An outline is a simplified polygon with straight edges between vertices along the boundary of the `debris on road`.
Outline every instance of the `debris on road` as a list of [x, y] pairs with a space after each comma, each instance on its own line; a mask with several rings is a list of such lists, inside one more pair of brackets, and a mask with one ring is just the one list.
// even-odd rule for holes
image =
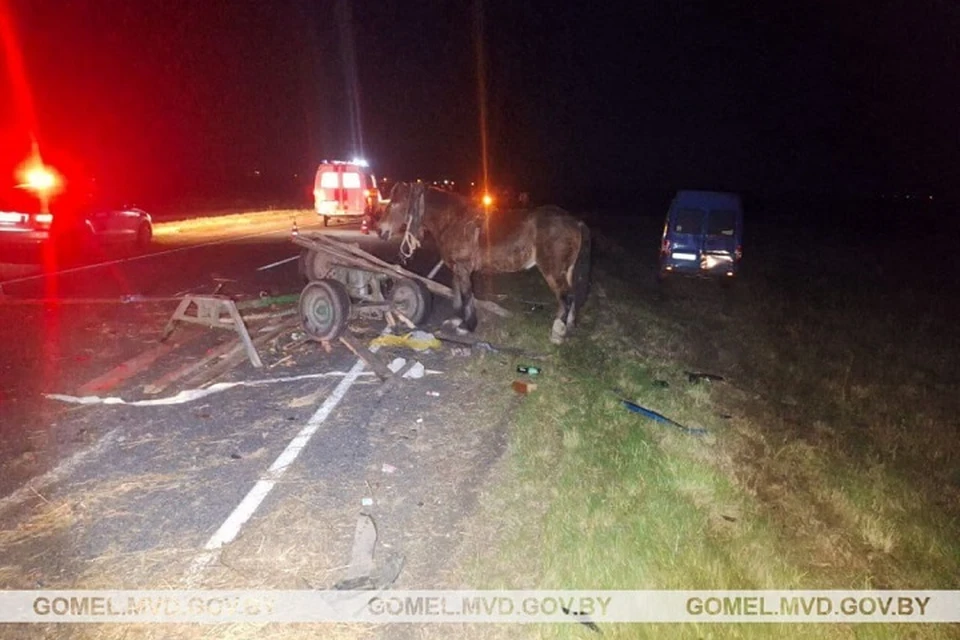
[[240, 337], [249, 358], [254, 367], [261, 368], [263, 365], [244, 322], [240, 315], [237, 305], [229, 298], [213, 296], [188, 295], [183, 298], [164, 329], [161, 338], [161, 342], [166, 341], [176, 328], [178, 323], [188, 323], [197, 324], [213, 328], [220, 328], [231, 329], [237, 332]]
[[279, 305], [297, 304], [299, 298], [299, 294], [287, 294], [275, 296], [265, 295], [264, 291], [259, 298], [241, 301], [236, 303], [237, 308], [241, 310], [257, 308], [261, 308]]
[[383, 463], [381, 471], [386, 474], [394, 474], [397, 469], [396, 467], [387, 463]]
[[441, 332], [435, 335], [439, 340], [469, 347], [493, 353], [501, 353], [512, 355], [534, 360], [543, 360], [547, 357], [542, 354], [529, 353], [520, 349], [495, 345], [485, 341], [476, 340], [465, 336], [457, 336], [447, 333]]
[[216, 347], [209, 349], [201, 359], [195, 362], [186, 364], [170, 372], [143, 388], [144, 394], [155, 395], [163, 392], [169, 385], [198, 371], [211, 362], [227, 355], [240, 347], [239, 336]]
[[280, 365], [288, 362], [292, 360], [293, 356], [291, 353], [271, 364], [268, 368], [273, 368]]
[[393, 335], [381, 335], [371, 341], [371, 346], [388, 347], [405, 347], [419, 352], [426, 351], [433, 349], [438, 349], [442, 346], [440, 341], [431, 333], [420, 331], [412, 331], [401, 336]]
[[433, 397], [440, 397], [440, 393], [436, 391], [428, 391], [427, 390], [426, 395]]
[[[112, 389], [121, 383], [147, 368], [162, 356], [171, 351], [179, 345], [172, 343], [166, 343], [157, 345], [126, 361], [81, 386], [78, 390], [78, 394], [83, 396]], [[197, 336], [192, 336], [185, 339], [188, 341]]]
[[[403, 378], [412, 379], [418, 379], [423, 377], [427, 374], [437, 375], [443, 373], [439, 371], [426, 369], [422, 363], [415, 361], [411, 367], [402, 375]], [[407, 363], [406, 359], [397, 357], [388, 365], [388, 369], [394, 374], [402, 370]]]
[[372, 498], [368, 497], [363, 497], [361, 500], [361, 505], [364, 506], [371, 506], [374, 504], [374, 500]]
[[346, 335], [341, 335], [339, 339], [351, 352], [373, 369], [377, 376], [382, 380], [386, 380], [390, 378], [392, 373], [375, 354], [376, 350], [379, 349], [379, 345], [372, 345], [371, 349], [356, 341], [353, 337]]
[[525, 374], [532, 376], [536, 376], [543, 372], [539, 367], [527, 365], [518, 365], [516, 369], [518, 373]]
[[515, 392], [526, 395], [536, 390], [538, 385], [534, 383], [519, 380], [515, 380], [512, 384], [512, 388]]
[[287, 309], [289, 310], [265, 312], [254, 314], [241, 314], [242, 319], [248, 322], [266, 319], [281, 318], [297, 314], [297, 309]]

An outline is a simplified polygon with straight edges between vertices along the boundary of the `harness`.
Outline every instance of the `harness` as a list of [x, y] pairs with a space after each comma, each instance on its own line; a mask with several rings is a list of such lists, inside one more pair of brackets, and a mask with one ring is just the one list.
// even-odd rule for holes
[[[410, 187], [405, 220], [406, 229], [399, 248], [401, 262], [406, 262], [421, 245], [421, 239], [423, 235], [423, 219], [425, 215], [425, 197], [428, 187], [422, 183], [412, 183]], [[478, 237], [483, 225], [483, 213], [473, 209], [474, 215], [463, 219], [455, 219], [451, 222], [458, 225], [462, 224], [464, 233], [475, 233]]]
[[425, 199], [426, 185], [422, 183], [411, 183], [407, 206], [405, 232], [399, 248], [401, 260], [405, 263], [421, 245], [422, 225], [425, 208]]

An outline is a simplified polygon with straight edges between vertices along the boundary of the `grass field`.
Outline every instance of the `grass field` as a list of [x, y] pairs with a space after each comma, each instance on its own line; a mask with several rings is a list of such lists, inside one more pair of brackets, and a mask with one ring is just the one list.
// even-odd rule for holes
[[[538, 388], [524, 403], [514, 428], [512, 449], [502, 485], [486, 498], [484, 519], [498, 524], [478, 546], [464, 580], [475, 587], [560, 589], [957, 589], [960, 572], [960, 441], [957, 437], [958, 384], [949, 367], [949, 345], [958, 344], [948, 309], [920, 287], [890, 290], [851, 273], [849, 282], [822, 268], [785, 283], [791, 270], [780, 270], [784, 256], [758, 251], [755, 271], [730, 293], [706, 282], [677, 282], [663, 295], [653, 287], [651, 266], [601, 237], [591, 300], [576, 337], [552, 354]], [[605, 637], [812, 637], [957, 637], [956, 626], [755, 625], [626, 626], [605, 630]], [[524, 314], [495, 331], [494, 339], [542, 351], [553, 306], [538, 314]], [[512, 298], [548, 300], [550, 295], [535, 273], [502, 284]], [[627, 411], [618, 401], [621, 396], [707, 434], [692, 435]], [[585, 637], [581, 627], [566, 625], [525, 628], [530, 637]], [[685, 372], [701, 370], [724, 376], [723, 382], [691, 382]], [[828, 248], [820, 259], [833, 266]]]

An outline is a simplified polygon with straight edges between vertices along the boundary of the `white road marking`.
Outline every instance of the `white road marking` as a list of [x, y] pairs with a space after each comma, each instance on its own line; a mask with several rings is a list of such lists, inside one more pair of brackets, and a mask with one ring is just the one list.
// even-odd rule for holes
[[[190, 402], [239, 386], [249, 386], [254, 387], [286, 382], [291, 382], [329, 377], [345, 377], [350, 373], [339, 371], [334, 371], [314, 374], [304, 374], [295, 376], [242, 381], [217, 383], [205, 388], [183, 390], [171, 397], [134, 401], [127, 401], [115, 396], [102, 397], [94, 395], [88, 396], [75, 396], [60, 394], [43, 394], [46, 398], [68, 403], [87, 405], [99, 404], [112, 405], [120, 404], [130, 406], [145, 407], [175, 405]], [[373, 375], [373, 372], [365, 372], [358, 375]]]
[[277, 261], [257, 268], [256, 271], [262, 271], [270, 269], [299, 259], [299, 255]]
[[252, 517], [263, 501], [342, 399], [363, 371], [365, 364], [362, 360], [358, 359], [351, 369], [330, 395], [310, 418], [305, 426], [293, 439], [203, 547], [204, 552], [193, 560], [184, 579], [188, 588], [194, 588], [198, 583], [205, 569], [218, 559], [221, 548], [235, 539], [246, 522]]

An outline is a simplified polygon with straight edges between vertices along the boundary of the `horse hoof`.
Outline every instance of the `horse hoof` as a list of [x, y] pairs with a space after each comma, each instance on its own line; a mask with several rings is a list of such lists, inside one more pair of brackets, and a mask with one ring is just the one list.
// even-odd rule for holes
[[564, 322], [559, 319], [555, 319], [552, 328], [552, 334], [561, 337], [561, 338], [565, 336], [567, 332], [567, 328]]
[[450, 329], [458, 329], [464, 320], [458, 317], [453, 317], [455, 318], [450, 318], [444, 321], [443, 324], [444, 327]]
[[455, 331], [456, 331], [457, 335], [459, 335], [463, 336], [467, 335], [471, 332], [461, 327], [456, 327]]
[[551, 343], [559, 345], [562, 344], [566, 334], [566, 326], [563, 321], [558, 318], [554, 320], [550, 338]]

